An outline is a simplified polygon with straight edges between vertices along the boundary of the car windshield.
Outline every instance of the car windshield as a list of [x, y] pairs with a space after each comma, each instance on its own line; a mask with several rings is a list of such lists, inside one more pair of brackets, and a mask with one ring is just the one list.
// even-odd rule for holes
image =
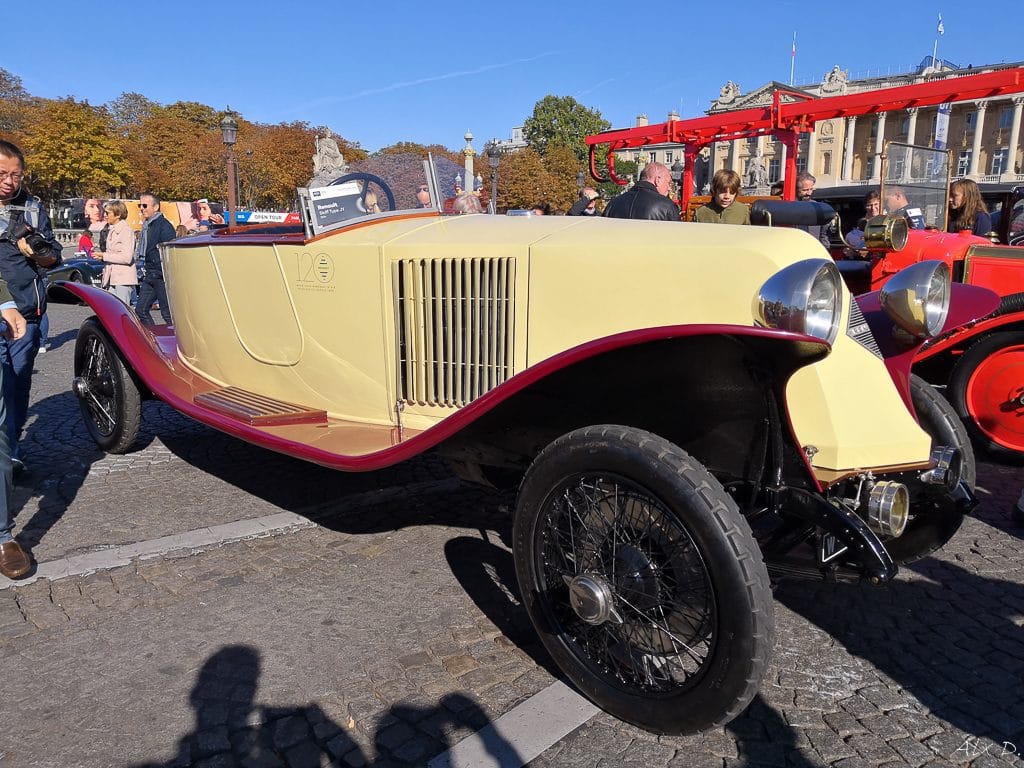
[[445, 158], [423, 158], [414, 154], [394, 154], [372, 157], [351, 164], [328, 184], [298, 189], [303, 221], [308, 235], [314, 235], [346, 226], [355, 220], [410, 212], [439, 211], [462, 189], [464, 168]]
[[882, 156], [882, 196], [884, 212], [888, 214], [901, 213], [924, 216], [924, 227], [945, 230], [946, 226], [950, 178], [949, 153], [945, 150], [890, 142]]

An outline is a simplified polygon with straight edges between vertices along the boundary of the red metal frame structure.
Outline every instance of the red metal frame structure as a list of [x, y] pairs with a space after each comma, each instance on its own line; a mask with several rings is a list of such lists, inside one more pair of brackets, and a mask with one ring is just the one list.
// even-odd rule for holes
[[[787, 149], [783, 196], [791, 200], [795, 198], [797, 144], [800, 134], [813, 131], [817, 121], [1000, 96], [1024, 91], [1024, 66], [960, 77], [946, 77], [915, 84], [833, 97], [815, 98], [784, 88], [775, 88], [770, 106], [718, 113], [709, 116], [604, 132], [587, 137], [591, 176], [601, 181], [612, 180], [621, 185], [628, 183], [615, 174], [614, 151], [657, 144], [682, 144], [684, 153], [681, 208], [685, 211], [693, 184], [694, 160], [702, 148], [714, 142], [769, 135], [781, 140]], [[608, 177], [597, 173], [596, 147], [608, 144], [607, 161]], [[782, 102], [784, 95], [796, 98], [795, 102]]]

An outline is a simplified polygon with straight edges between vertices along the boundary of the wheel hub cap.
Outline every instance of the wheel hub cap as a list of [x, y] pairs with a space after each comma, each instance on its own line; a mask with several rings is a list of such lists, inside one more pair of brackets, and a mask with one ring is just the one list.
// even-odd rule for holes
[[598, 625], [605, 623], [613, 614], [613, 597], [611, 589], [607, 582], [599, 576], [588, 574], [583, 574], [574, 577], [568, 582], [571, 606], [580, 619], [589, 624]]

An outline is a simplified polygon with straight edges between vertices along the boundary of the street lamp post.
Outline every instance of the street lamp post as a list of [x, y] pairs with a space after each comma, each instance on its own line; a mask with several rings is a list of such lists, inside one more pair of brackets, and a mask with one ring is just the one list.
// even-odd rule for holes
[[229, 226], [233, 228], [236, 224], [237, 198], [236, 194], [237, 176], [237, 162], [235, 157], [234, 148], [236, 142], [238, 125], [230, 109], [220, 122], [223, 142], [227, 149], [227, 183], [229, 218]]
[[500, 160], [500, 152], [493, 144], [488, 151], [488, 161], [490, 169], [491, 195], [490, 207], [493, 214], [497, 214], [497, 173]]

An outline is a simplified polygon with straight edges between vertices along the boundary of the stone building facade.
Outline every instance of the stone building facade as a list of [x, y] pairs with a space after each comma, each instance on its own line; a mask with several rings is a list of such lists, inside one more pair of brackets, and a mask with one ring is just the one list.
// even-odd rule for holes
[[[888, 140], [931, 146], [935, 145], [938, 106], [819, 121], [813, 133], [802, 135], [796, 164], [799, 171], [808, 170], [816, 176], [819, 187], [878, 183], [878, 158]], [[1021, 147], [1024, 94], [953, 103], [948, 120], [947, 145], [953, 177], [971, 178], [979, 182], [1024, 183], [1024, 154]], [[1023, 65], [1019, 63], [960, 68], [943, 61], [933, 68], [930, 57], [914, 72], [855, 80], [837, 66], [825, 74], [817, 85], [793, 87], [772, 81], [745, 93], [731, 80], [721, 87], [719, 98], [712, 103], [707, 115], [770, 105], [774, 90], [779, 89], [818, 98], [882, 89], [938, 79], [954, 78]], [[780, 180], [785, 167], [786, 148], [768, 136], [714, 143], [704, 158], [708, 166], [704, 180], [720, 168], [730, 168], [746, 179], [749, 160], [759, 154], [768, 168], [769, 182]], [[653, 160], [670, 165], [683, 157], [681, 145], [652, 145], [639, 149], [624, 150], [616, 155], [644, 164]], [[646, 116], [638, 117], [637, 126], [648, 124]], [[792, 101], [799, 97], [784, 95], [784, 100]], [[668, 119], [678, 119], [673, 112]]]

